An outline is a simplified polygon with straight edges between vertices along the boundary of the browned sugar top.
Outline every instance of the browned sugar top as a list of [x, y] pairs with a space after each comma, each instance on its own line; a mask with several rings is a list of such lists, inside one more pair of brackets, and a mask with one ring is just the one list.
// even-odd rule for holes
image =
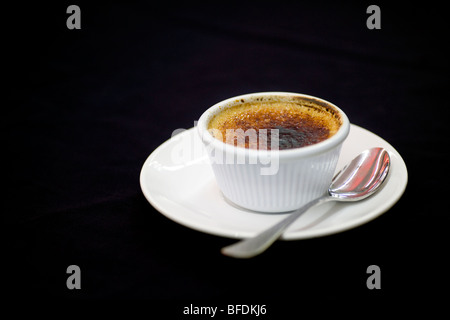
[[[340, 121], [336, 114], [330, 109], [307, 102], [309, 103], [282, 101], [257, 101], [253, 102], [248, 102], [227, 108], [220, 112], [211, 119], [208, 128], [215, 137], [227, 143], [242, 147], [257, 149], [262, 146], [264, 148], [271, 149], [272, 138], [270, 129], [278, 129], [279, 139], [279, 149], [288, 149], [302, 147], [320, 142], [330, 137], [336, 133], [340, 126]], [[251, 139], [247, 133], [253, 130], [248, 129], [254, 129], [253, 132], [261, 133], [260, 129], [267, 129], [267, 135], [257, 134], [257, 139]]]

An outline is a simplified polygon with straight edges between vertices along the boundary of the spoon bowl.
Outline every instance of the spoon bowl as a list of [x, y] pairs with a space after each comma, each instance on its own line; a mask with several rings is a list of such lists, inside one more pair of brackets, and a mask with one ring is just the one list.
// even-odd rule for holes
[[388, 152], [382, 148], [374, 148], [363, 151], [355, 158], [335, 175], [328, 190], [330, 196], [339, 201], [358, 201], [368, 197], [378, 190], [378, 189], [385, 179], [388, 173], [390, 164], [390, 160]]
[[284, 219], [273, 226], [254, 237], [242, 240], [232, 245], [222, 248], [221, 252], [225, 255], [237, 258], [249, 258], [257, 255], [263, 252], [282, 235], [285, 230], [305, 212], [313, 206], [330, 201], [342, 201], [346, 202], [362, 200], [370, 196], [380, 189], [388, 174], [390, 166], [390, 158], [388, 152], [382, 148], [373, 148], [362, 152], [341, 170], [336, 174], [331, 183], [327, 193], [321, 197], [311, 201], [289, 215]]

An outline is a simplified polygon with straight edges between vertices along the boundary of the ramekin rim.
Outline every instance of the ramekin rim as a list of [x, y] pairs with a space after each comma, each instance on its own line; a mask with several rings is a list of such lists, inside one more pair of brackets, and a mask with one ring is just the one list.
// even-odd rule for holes
[[[233, 155], [244, 155], [251, 158], [256, 158], [268, 156], [272, 156], [276, 153], [280, 159], [284, 159], [304, 157], [320, 154], [332, 149], [342, 143], [348, 136], [350, 128], [350, 122], [346, 114], [338, 107], [334, 104], [322, 98], [306, 94], [289, 92], [275, 91], [270, 91], [266, 92], [261, 92], [249, 93], [236, 96], [223, 100], [213, 105], [203, 112], [197, 123], [197, 130], [203, 143], [207, 145]], [[245, 99], [253, 98], [261, 96], [291, 96], [289, 95], [318, 100], [329, 105], [338, 112], [342, 120], [342, 124], [336, 133], [328, 139], [315, 144], [299, 148], [279, 150], [258, 150], [234, 146], [226, 143], [212, 136], [210, 132], [206, 129], [211, 117], [217, 113], [219, 108], [225, 105]]]

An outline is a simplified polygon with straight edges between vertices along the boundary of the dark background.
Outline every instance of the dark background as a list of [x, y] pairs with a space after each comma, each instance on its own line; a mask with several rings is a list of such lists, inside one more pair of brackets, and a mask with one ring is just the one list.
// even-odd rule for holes
[[[2, 122], [4, 192], [2, 209], [4, 245], [2, 291], [13, 300], [68, 299], [149, 299], [152, 306], [166, 305], [174, 315], [181, 315], [182, 306], [203, 301], [203, 305], [266, 304], [273, 317], [283, 310], [297, 310], [292, 301], [333, 299], [340, 301], [399, 299], [448, 297], [448, 211], [444, 205], [448, 141], [448, 24], [443, 6], [428, 2], [391, 4], [383, 2], [348, 2], [341, 4], [330, 2], [245, 2], [151, 4], [138, 2], [93, 4], [85, 1], [75, 3], [81, 7], [81, 30], [68, 30], [66, 9], [71, 3], [48, 4], [44, 2], [3, 6], [4, 79], [7, 83]], [[305, 241], [278, 242], [264, 254], [250, 260], [236, 260], [222, 256], [218, 250], [234, 240], [201, 233], [176, 224], [157, 212], [142, 195], [139, 184], [140, 169], [149, 154], [179, 128], [190, 128], [206, 108], [228, 97], [258, 91], [292, 91], [318, 96], [333, 102], [344, 110], [352, 122], [384, 138], [401, 154], [408, 168], [409, 180], [405, 194], [393, 208], [372, 222], [344, 233]], [[377, 3], [381, 9], [381, 30], [367, 30], [367, 6]], [[73, 263], [81, 267], [81, 290], [68, 290], [66, 268]], [[366, 268], [373, 263], [381, 268], [381, 290], [368, 290]]]

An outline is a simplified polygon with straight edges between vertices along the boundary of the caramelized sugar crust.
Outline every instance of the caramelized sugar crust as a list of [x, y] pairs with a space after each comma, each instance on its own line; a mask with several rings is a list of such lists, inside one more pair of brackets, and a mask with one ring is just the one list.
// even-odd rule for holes
[[[277, 147], [281, 150], [303, 147], [320, 142], [334, 135], [339, 129], [341, 122], [336, 113], [330, 108], [304, 100], [296, 101], [258, 101], [246, 102], [224, 109], [211, 119], [208, 128], [213, 135], [224, 142], [237, 146], [254, 149], [271, 149]], [[278, 133], [278, 147], [274, 142]], [[278, 131], [270, 131], [274, 128]]]

